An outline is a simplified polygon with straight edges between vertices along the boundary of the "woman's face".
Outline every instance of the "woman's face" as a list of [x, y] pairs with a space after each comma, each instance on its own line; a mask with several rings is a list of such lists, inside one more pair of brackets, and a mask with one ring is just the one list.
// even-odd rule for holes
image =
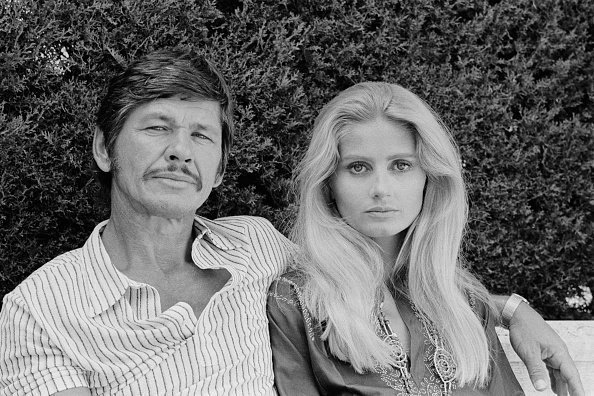
[[416, 151], [415, 139], [411, 131], [402, 125], [382, 118], [373, 120], [355, 124], [348, 129], [346, 134], [339, 142], [339, 160], [337, 168], [330, 180], [331, 191], [340, 215], [351, 227], [374, 240], [382, 246], [408, 228], [421, 211], [426, 175], [420, 166]]

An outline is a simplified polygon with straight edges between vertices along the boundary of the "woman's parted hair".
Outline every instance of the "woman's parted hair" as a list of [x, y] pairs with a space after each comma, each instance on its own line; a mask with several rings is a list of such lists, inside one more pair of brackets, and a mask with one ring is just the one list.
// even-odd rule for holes
[[[296, 265], [305, 275], [304, 297], [306, 306], [319, 321], [327, 323], [323, 335], [333, 353], [339, 358], [350, 362], [358, 372], [392, 362], [389, 349], [375, 333], [376, 303], [382, 287], [386, 282], [397, 288], [396, 279], [404, 280], [405, 293], [424, 317], [434, 323], [453, 352], [458, 364], [457, 379], [462, 384], [484, 385], [488, 379], [489, 350], [482, 324], [468, 304], [469, 293], [489, 308], [487, 290], [460, 264], [459, 253], [467, 216], [467, 203], [459, 153], [450, 133], [437, 116], [423, 100], [399, 85], [380, 82], [365, 82], [347, 89], [330, 101], [321, 111], [314, 124], [311, 142], [298, 171], [300, 205], [292, 237], [303, 249], [303, 256]], [[404, 126], [413, 133], [420, 165], [427, 175], [423, 205], [420, 214], [409, 228], [403, 245], [391, 272], [386, 273], [377, 245], [369, 238], [357, 232], [341, 219], [331, 199], [329, 181], [339, 162], [339, 143], [351, 125], [381, 118]]]
[[[220, 71], [208, 60], [196, 52], [177, 49], [162, 49], [150, 53], [132, 63], [122, 72], [111, 79], [96, 115], [96, 124], [104, 135], [108, 155], [113, 158], [115, 143], [124, 124], [132, 112], [142, 105], [157, 99], [173, 97], [179, 95], [186, 100], [209, 100], [218, 102], [220, 106], [220, 118], [222, 129], [222, 158], [219, 168], [219, 175], [224, 174], [234, 133], [233, 116], [233, 102], [229, 88]], [[103, 172], [94, 162], [93, 171], [101, 186], [102, 193], [108, 200], [110, 196], [112, 172]]]

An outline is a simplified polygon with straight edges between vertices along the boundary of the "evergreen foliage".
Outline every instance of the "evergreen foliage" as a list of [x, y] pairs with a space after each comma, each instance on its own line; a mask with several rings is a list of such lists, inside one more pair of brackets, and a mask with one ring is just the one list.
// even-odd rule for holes
[[96, 223], [108, 217], [108, 209], [95, 198], [98, 191], [90, 172], [92, 137], [95, 111], [108, 79], [129, 61], [153, 49], [176, 46], [196, 48], [218, 64], [230, 82], [236, 98], [237, 134], [225, 180], [200, 212], [208, 217], [245, 214], [265, 216], [286, 232], [296, 211], [291, 193], [291, 175], [307, 144], [308, 132], [320, 107], [341, 90], [363, 80], [385, 80], [399, 83], [421, 96], [441, 115], [454, 134], [462, 152], [471, 201], [471, 218], [465, 258], [493, 292], [523, 294], [547, 319], [593, 319], [593, 306], [569, 308], [564, 298], [580, 293], [579, 285], [594, 289], [593, 244], [593, 174], [594, 2], [575, 0], [478, 0], [474, 1], [384, 0], [220, 0], [121, 0], [117, 1], [4, 0], [0, 10], [0, 297], [9, 291], [39, 266], [62, 252], [81, 246]]

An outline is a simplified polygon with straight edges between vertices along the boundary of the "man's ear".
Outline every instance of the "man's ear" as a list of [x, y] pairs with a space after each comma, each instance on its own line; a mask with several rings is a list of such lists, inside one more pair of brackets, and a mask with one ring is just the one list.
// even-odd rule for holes
[[214, 188], [218, 187], [222, 182], [224, 174], [225, 173], [219, 172], [218, 172], [214, 182], [213, 187]]
[[111, 161], [109, 157], [105, 143], [105, 139], [104, 134], [98, 127], [95, 127], [92, 149], [94, 158], [98, 166], [102, 171], [106, 172], [110, 172], [111, 168]]
[[222, 182], [225, 171], [225, 167], [223, 165], [223, 158], [221, 158], [219, 164], [216, 177], [215, 178], [213, 185], [213, 188], [215, 188], [219, 186]]

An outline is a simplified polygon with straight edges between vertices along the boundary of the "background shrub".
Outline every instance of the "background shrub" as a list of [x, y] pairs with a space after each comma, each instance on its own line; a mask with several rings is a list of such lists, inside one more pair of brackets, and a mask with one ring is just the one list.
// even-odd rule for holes
[[594, 2], [574, 0], [452, 1], [312, 0], [236, 1], [144, 0], [115, 1], [5, 0], [0, 13], [0, 297], [11, 290], [33, 270], [58, 254], [82, 245], [96, 223], [108, 217], [108, 210], [95, 199], [97, 189], [89, 171], [94, 113], [108, 78], [136, 57], [154, 49], [173, 46], [195, 47], [219, 65], [232, 85], [237, 103], [237, 137], [225, 181], [200, 212], [209, 217], [242, 214], [264, 215], [285, 232], [296, 213], [290, 192], [290, 176], [305, 148], [311, 123], [320, 107], [341, 90], [363, 80], [386, 80], [404, 85], [428, 101], [451, 128], [462, 150], [471, 201], [471, 218], [465, 256], [493, 292], [524, 294], [548, 319], [593, 318], [593, 304], [569, 308], [564, 298], [581, 293], [580, 285], [594, 290], [592, 152], [594, 68], [593, 64]]

